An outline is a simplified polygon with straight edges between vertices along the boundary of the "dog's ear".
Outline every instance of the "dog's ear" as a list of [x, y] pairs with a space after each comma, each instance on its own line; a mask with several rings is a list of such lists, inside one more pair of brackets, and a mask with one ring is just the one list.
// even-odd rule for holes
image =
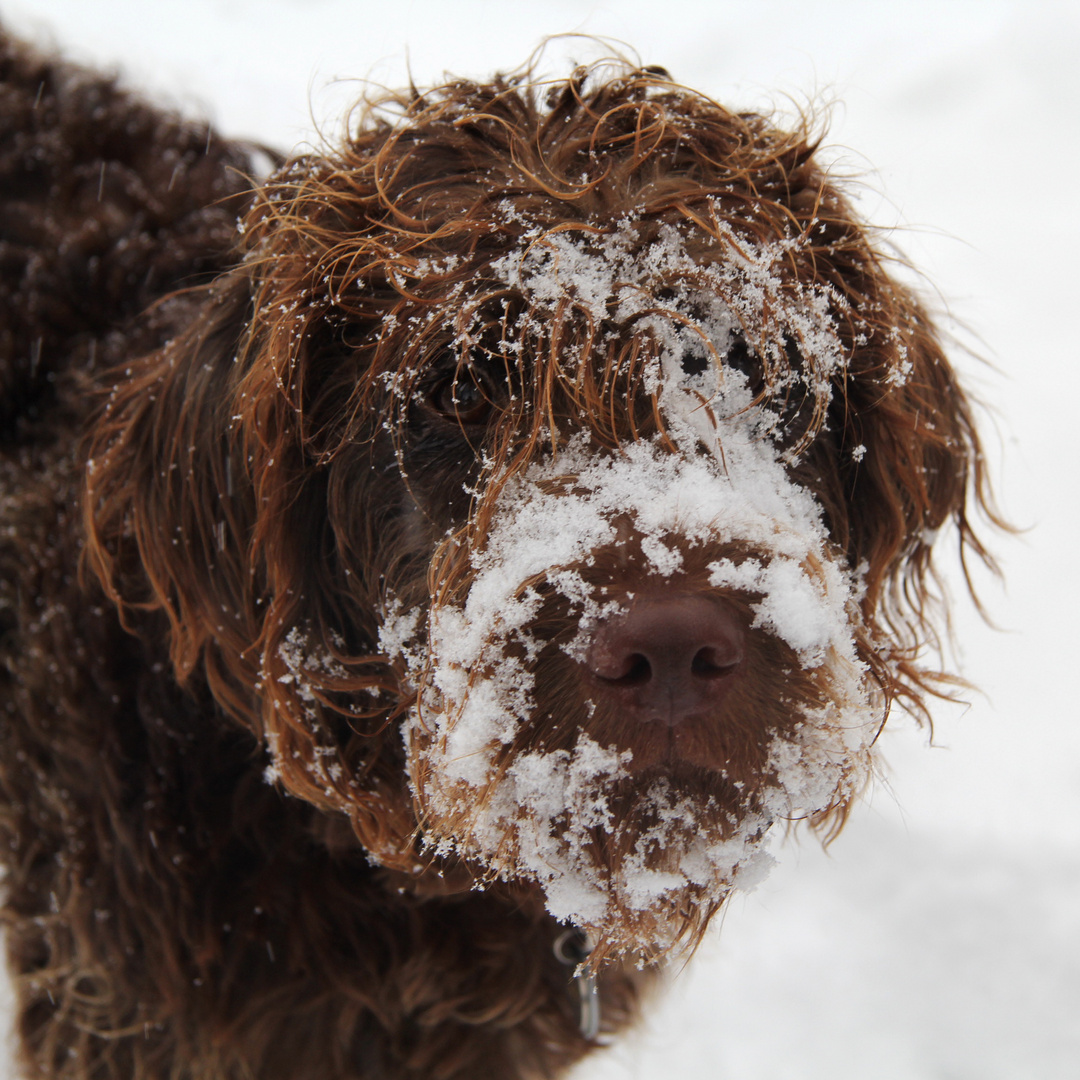
[[116, 373], [88, 452], [85, 566], [96, 575], [130, 627], [143, 630], [155, 611], [167, 617], [171, 659], [179, 682], [204, 676], [217, 701], [265, 740], [271, 755], [270, 774], [293, 793], [325, 809], [344, 810], [387, 848], [387, 829], [408, 833], [413, 823], [388, 821], [384, 803], [409, 806], [408, 794], [386, 788], [402, 784], [398, 740], [389, 737], [389, 716], [397, 704], [387, 667], [375, 656], [374, 600], [342, 561], [328, 505], [331, 468], [319, 461], [302, 413], [304, 389], [297, 384], [306, 349], [319, 347], [282, 330], [268, 311], [253, 272], [242, 266], [205, 289], [174, 300], [187, 306], [182, 331], [162, 348]]
[[[242, 657], [257, 619], [251, 608], [259, 588], [245, 564], [245, 546], [253, 521], [252, 493], [243, 483], [244, 462], [230, 417], [230, 389], [236, 382], [236, 355], [251, 313], [246, 279], [236, 275], [173, 300], [172, 320], [184, 329], [158, 350], [110, 373], [105, 407], [92, 430], [87, 466], [85, 565], [95, 572], [130, 627], [139, 621], [135, 612], [162, 610], [169, 619], [171, 656], [180, 681], [186, 680], [203, 659], [209, 641], [220, 643], [208, 663], [207, 677], [218, 696], [231, 697], [236, 679], [225, 677], [221, 656]], [[231, 710], [242, 715], [246, 706], [237, 700]]]
[[[869, 327], [865, 343], [854, 352], [843, 388], [835, 397], [831, 425], [840, 432], [841, 468], [848, 551], [852, 566], [861, 569], [865, 590], [862, 605], [867, 627], [880, 644], [867, 657], [890, 697], [898, 697], [928, 722], [923, 693], [947, 694], [950, 679], [925, 667], [924, 650], [940, 651], [939, 620], [947, 617], [934, 560], [934, 545], [947, 525], [955, 528], [965, 573], [969, 555], [994, 565], [973, 528], [971, 513], [978, 508], [997, 524], [1001, 524], [991, 504], [981, 447], [970, 404], [944, 351], [939, 334], [918, 299], [907, 289], [882, 277], [877, 284], [878, 325]], [[882, 641], [889, 641], [887, 658], [880, 653]]]
[[780, 161], [786, 180], [784, 212], [799, 223], [810, 259], [799, 272], [800, 279], [822, 283], [840, 299], [833, 312], [848, 361], [833, 379], [825, 433], [807, 452], [817, 456], [812, 484], [829, 518], [830, 532], [862, 582], [863, 639], [859, 649], [889, 701], [897, 699], [928, 724], [927, 694], [950, 697], [963, 682], [936, 669], [929, 657], [941, 654], [948, 611], [935, 560], [937, 542], [952, 533], [957, 538], [962, 569], [966, 575], [972, 558], [998, 571], [974, 527], [973, 515], [1008, 531], [1008, 525], [994, 507], [972, 405], [947, 356], [941, 334], [916, 290], [905, 283], [914, 273], [863, 224], [846, 197], [813, 160], [815, 142], [797, 143]]

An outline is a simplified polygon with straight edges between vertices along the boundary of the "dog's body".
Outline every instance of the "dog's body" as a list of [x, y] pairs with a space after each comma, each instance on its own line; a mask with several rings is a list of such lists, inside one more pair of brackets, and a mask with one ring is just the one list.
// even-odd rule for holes
[[634, 964], [695, 942], [733, 884], [753, 883], [772, 821], [801, 816], [837, 828], [866, 776], [871, 746], [893, 698], [918, 710], [934, 679], [915, 660], [927, 638], [932, 535], [951, 521], [975, 553], [966, 500], [982, 501], [981, 458], [965, 401], [921, 307], [884, 272], [881, 258], [815, 163], [808, 139], [726, 111], [648, 71], [582, 72], [547, 93], [519, 81], [456, 85], [369, 116], [343, 151], [291, 163], [253, 192], [246, 149], [156, 111], [101, 80], [3, 42], [2, 64], [0, 650], [0, 846], [7, 863], [5, 922], [26, 1074], [66, 1078], [450, 1078], [554, 1076], [591, 1047], [589, 978], [574, 966], [589, 954], [605, 1033], [629, 1021], [647, 975]]

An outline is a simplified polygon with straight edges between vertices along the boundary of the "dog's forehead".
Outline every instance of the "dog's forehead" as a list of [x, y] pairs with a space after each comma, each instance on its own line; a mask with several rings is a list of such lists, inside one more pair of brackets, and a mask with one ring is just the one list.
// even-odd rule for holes
[[[714, 212], [689, 223], [629, 214], [604, 226], [580, 221], [551, 223], [528, 218], [509, 201], [498, 211], [515, 232], [497, 254], [473, 265], [451, 289], [451, 302], [428, 307], [420, 317], [430, 332], [442, 324], [442, 348], [449, 346], [465, 357], [479, 350], [518, 366], [529, 356], [559, 357], [559, 368], [575, 379], [580, 368], [611, 357], [613, 349], [652, 359], [662, 369], [693, 375], [724, 367], [730, 356], [737, 364], [752, 356], [758, 368], [788, 374], [797, 355], [800, 379], [814, 384], [815, 393], [845, 365], [847, 356], [839, 315], [848, 307], [844, 297], [827, 282], [801, 281], [792, 270], [810, 244], [802, 234], [764, 240], [742, 233]], [[439, 254], [416, 261], [416, 275], [446, 282], [460, 266], [460, 256]]]

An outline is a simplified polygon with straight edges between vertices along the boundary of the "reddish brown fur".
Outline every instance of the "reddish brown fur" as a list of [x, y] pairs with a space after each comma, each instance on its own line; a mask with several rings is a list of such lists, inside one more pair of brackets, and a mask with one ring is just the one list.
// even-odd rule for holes
[[[580, 72], [550, 90], [519, 80], [459, 84], [366, 109], [344, 148], [291, 163], [251, 195], [247, 150], [152, 109], [94, 76], [45, 60], [6, 40], [1, 51], [4, 208], [0, 209], [3, 531], [0, 536], [1, 833], [8, 868], [5, 915], [25, 1073], [39, 1077], [449, 1078], [553, 1076], [587, 1051], [568, 970], [551, 952], [558, 928], [532, 886], [507, 884], [471, 892], [474, 868], [422, 852], [396, 722], [409, 703], [376, 641], [388, 595], [419, 604], [469, 588], [464, 550], [484, 544], [497, 491], [468, 499], [479, 443], [508, 478], [583, 423], [598, 445], [614, 448], [663, 427], [656, 408], [621, 360], [651, 346], [627, 327], [621, 351], [596, 358], [596, 329], [574, 311], [527, 347], [531, 368], [496, 359], [511, 330], [487, 265], [518, 242], [501, 202], [550, 230], [634, 211], [647, 223], [690, 222], [704, 239], [725, 223], [746, 239], [813, 236], [790, 260], [792, 282], [827, 282], [851, 303], [839, 325], [850, 367], [831, 398], [789, 402], [796, 478], [817, 493], [839, 556], [867, 568], [858, 646], [884, 693], [920, 713], [941, 679], [921, 665], [920, 650], [935, 641], [930, 533], [952, 521], [964, 548], [983, 557], [966, 506], [985, 503], [982, 459], [967, 403], [920, 303], [888, 275], [881, 255], [816, 162], [809, 132], [781, 133], [758, 115], [734, 115], [648, 71]], [[433, 371], [466, 316], [445, 306], [459, 283], [470, 282], [469, 309], [492, 311], [489, 336], [477, 340], [519, 392], [477, 423], [439, 413]], [[613, 962], [601, 976], [606, 1031], [629, 1021], [641, 976]], [[334, 660], [305, 673], [314, 704], [291, 673], [281, 647], [297, 626]], [[543, 680], [552, 712], [573, 719], [581, 706], [560, 660]], [[704, 745], [760, 772], [761, 740], [729, 733], [730, 746]], [[734, 711], [783, 715], [768, 684], [753, 683]], [[596, 572], [609, 588], [630, 589], [632, 572], [600, 555]], [[383, 376], [397, 372], [428, 404], [401, 408]], [[784, 667], [778, 641], [754, 641], [763, 671]], [[274, 740], [282, 791], [263, 781], [266, 739]], [[769, 397], [788, 358], [760, 368], [760, 394]], [[449, 253], [460, 261], [441, 272], [422, 260]], [[902, 385], [890, 380], [902, 358], [912, 366]], [[554, 634], [566, 630], [566, 613], [553, 606]], [[574, 345], [589, 362], [560, 365]]]

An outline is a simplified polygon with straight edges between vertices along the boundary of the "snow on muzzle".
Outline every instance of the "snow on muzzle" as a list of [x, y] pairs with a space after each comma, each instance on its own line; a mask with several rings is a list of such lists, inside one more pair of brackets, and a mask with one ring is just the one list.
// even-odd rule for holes
[[[418, 698], [403, 726], [411, 782], [426, 840], [436, 851], [464, 856], [488, 876], [536, 882], [552, 916], [589, 932], [600, 953], [654, 955], [695, 939], [731, 887], [752, 887], [772, 863], [767, 851], [771, 824], [844, 806], [865, 783], [882, 707], [856, 649], [856, 582], [833, 555], [813, 494], [791, 481], [776, 446], [742, 419], [719, 424], [716, 453], [684, 453], [662, 436], [625, 445], [620, 454], [598, 453], [583, 432], [549, 460], [536, 463], [500, 484], [487, 536], [469, 554], [469, 583], [462, 600], [387, 614], [381, 646], [403, 666]], [[721, 604], [734, 597], [745, 613], [745, 635], [735, 643], [755, 691], [696, 720], [701, 728], [733, 707], [742, 723], [753, 725], [761, 747], [748, 777], [746, 761], [731, 766], [714, 750], [685, 765], [677, 745], [669, 769], [662, 758], [635, 762], [642, 736], [593, 721], [603, 710], [584, 693], [570, 720], [554, 715], [536, 673], [551, 645], [535, 629], [555, 594], [577, 629], [559, 644], [567, 672], [596, 666], [596, 643], [635, 606], [635, 583], [598, 589], [595, 554], [625, 545], [630, 534], [641, 593], [684, 592], [689, 578], [705, 585], [688, 603]]]

